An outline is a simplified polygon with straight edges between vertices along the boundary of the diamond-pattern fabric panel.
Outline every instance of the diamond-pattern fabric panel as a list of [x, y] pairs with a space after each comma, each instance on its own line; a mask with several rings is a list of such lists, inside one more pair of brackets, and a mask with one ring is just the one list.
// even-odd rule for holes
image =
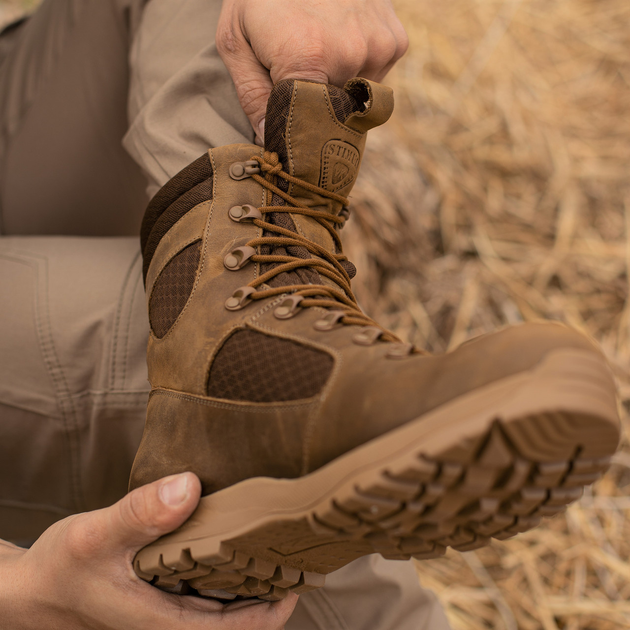
[[362, 104], [357, 102], [354, 97], [344, 90], [333, 85], [329, 85], [328, 88], [331, 104], [337, 118], [340, 122], [345, 123], [346, 120], [352, 113], [361, 111], [363, 108]]
[[294, 80], [288, 79], [278, 82], [274, 87], [269, 97], [267, 105], [265, 124], [265, 148], [269, 151], [278, 153], [279, 158], [281, 163], [286, 163], [287, 156], [286, 139], [286, 127], [294, 85]]
[[269, 336], [247, 328], [236, 332], [229, 337], [220, 349], [211, 366], [208, 384], [208, 395], [212, 397], [233, 400], [253, 402], [280, 402], [309, 398], [319, 393], [326, 383], [333, 368], [334, 360], [329, 354], [303, 345], [293, 341]]
[[169, 331], [183, 309], [192, 291], [200, 258], [202, 242], [196, 241], [185, 248], [172, 258], [160, 274], [154, 285], [149, 304], [149, 316], [151, 327], [156, 337], [161, 338]]

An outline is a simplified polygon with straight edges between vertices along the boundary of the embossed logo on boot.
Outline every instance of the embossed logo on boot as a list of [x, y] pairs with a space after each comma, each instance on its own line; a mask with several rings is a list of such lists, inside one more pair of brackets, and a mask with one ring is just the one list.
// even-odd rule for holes
[[336, 185], [343, 181], [348, 174], [350, 169], [347, 165], [340, 163], [334, 164], [332, 175], [332, 181], [333, 185]]
[[322, 156], [320, 180], [320, 186], [328, 191], [335, 192], [347, 186], [353, 182], [357, 174], [360, 160], [360, 156], [359, 152], [355, 147], [348, 143], [340, 140], [330, 140], [324, 146], [322, 152]]

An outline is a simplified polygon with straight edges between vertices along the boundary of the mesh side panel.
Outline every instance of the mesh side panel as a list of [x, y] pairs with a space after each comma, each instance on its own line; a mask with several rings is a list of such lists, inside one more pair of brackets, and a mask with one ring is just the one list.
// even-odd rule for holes
[[287, 118], [289, 113], [294, 84], [294, 80], [287, 79], [278, 82], [273, 88], [268, 99], [265, 122], [265, 136], [264, 141], [266, 150], [278, 153], [281, 164], [286, 164], [287, 158], [287, 152], [285, 140]]
[[149, 315], [151, 327], [154, 333], [158, 338], [162, 338], [172, 326], [183, 309], [193, 289], [201, 252], [201, 241], [197, 241], [185, 248], [172, 258], [160, 274], [154, 285], [149, 304]]
[[363, 110], [363, 105], [344, 90], [333, 85], [328, 85], [328, 90], [331, 103], [336, 116], [340, 122], [344, 123], [350, 114]]
[[212, 176], [212, 167], [208, 154], [204, 154], [177, 174], [156, 193], [146, 209], [141, 228], [141, 245], [143, 252], [150, 233], [155, 223], [162, 213], [180, 196], [198, 184]]
[[240, 330], [229, 337], [216, 356], [211, 368], [208, 385], [208, 395], [217, 398], [254, 402], [279, 402], [309, 398], [319, 393], [324, 386], [333, 368], [333, 358], [326, 353], [289, 340], [272, 337], [250, 330]]
[[157, 220], [156, 220], [143, 248], [143, 270], [145, 279], [153, 256], [161, 240], [171, 227], [186, 213], [200, 203], [212, 198], [213, 186], [213, 178], [212, 176], [184, 192], [165, 208]]

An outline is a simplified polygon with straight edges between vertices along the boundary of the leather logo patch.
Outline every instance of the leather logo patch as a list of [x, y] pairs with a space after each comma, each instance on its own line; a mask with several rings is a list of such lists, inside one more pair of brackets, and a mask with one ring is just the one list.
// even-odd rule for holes
[[355, 147], [348, 143], [340, 140], [330, 140], [323, 146], [322, 155], [320, 181], [320, 186], [326, 190], [333, 192], [339, 190], [352, 183], [357, 175], [360, 158], [359, 152]]

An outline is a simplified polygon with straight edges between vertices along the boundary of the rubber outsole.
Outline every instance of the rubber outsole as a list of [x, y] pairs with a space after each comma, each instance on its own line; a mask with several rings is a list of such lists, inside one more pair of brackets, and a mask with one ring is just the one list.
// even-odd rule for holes
[[198, 509], [182, 527], [139, 551], [133, 563], [138, 576], [167, 591], [180, 594], [190, 593], [227, 600], [242, 597], [256, 597], [272, 601], [284, 598], [289, 592], [302, 593], [324, 585], [325, 575], [366, 554], [379, 553], [388, 559], [437, 558], [449, 547], [465, 552], [488, 544], [492, 538], [504, 540], [538, 525], [542, 517], [555, 515], [581, 496], [584, 486], [593, 483], [607, 468], [618, 443], [620, 432], [614, 385], [605, 361], [596, 353], [565, 349], [549, 355], [535, 370], [506, 379], [462, 397], [357, 448], [305, 477], [293, 480], [261, 478], [247, 480], [201, 499]]

